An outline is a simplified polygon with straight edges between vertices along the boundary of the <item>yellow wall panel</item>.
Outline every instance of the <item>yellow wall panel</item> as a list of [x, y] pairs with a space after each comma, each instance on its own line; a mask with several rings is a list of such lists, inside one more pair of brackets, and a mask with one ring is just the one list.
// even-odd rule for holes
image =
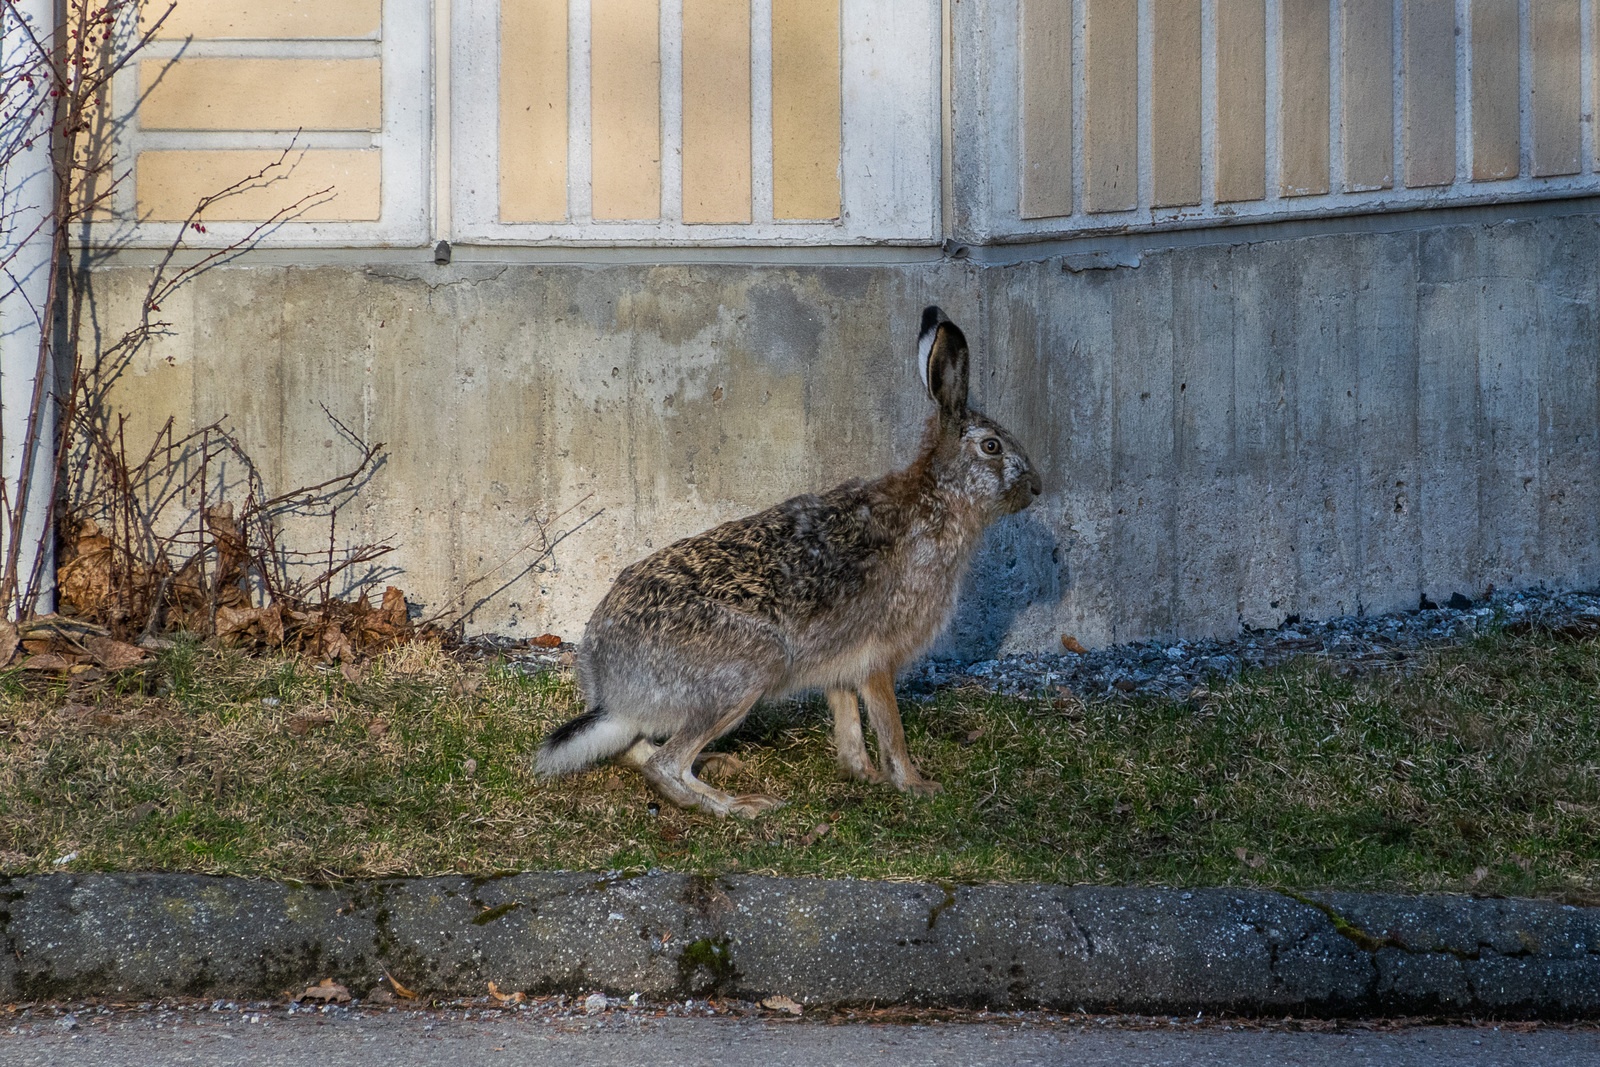
[[1281, 0], [1282, 45], [1281, 49], [1280, 174], [1280, 196], [1320, 195], [1329, 191], [1330, 142], [1330, 29], [1328, 0]]
[[1343, 21], [1342, 94], [1344, 149], [1344, 182], [1350, 190], [1373, 190], [1393, 187], [1393, 154], [1393, 0], [1345, 0]]
[[840, 215], [841, 89], [839, 0], [772, 0], [772, 58], [773, 196], [776, 219], [833, 219]]
[[501, 0], [500, 18], [499, 147], [499, 217], [502, 222], [558, 222], [567, 218], [568, 122], [568, 21], [566, 0]]
[[[212, 203], [203, 215], [206, 222], [261, 221], [305, 197], [331, 187], [331, 198], [321, 197], [296, 218], [306, 221], [377, 221], [381, 215], [381, 152], [377, 150], [310, 150], [290, 156], [285, 164], [243, 192]], [[144, 221], [184, 221], [200, 200], [265, 169], [283, 154], [275, 150], [164, 150], [140, 152], [136, 165], [136, 184], [139, 218]]]
[[140, 125], [146, 129], [231, 130], [379, 130], [382, 123], [380, 60], [376, 59], [218, 59], [145, 60], [138, 65], [143, 102], [138, 113]]
[[1521, 142], [1519, 109], [1520, 87], [1519, 7], [1517, 0], [1473, 0], [1471, 11], [1471, 64], [1472, 175], [1474, 180], [1496, 180], [1516, 177], [1520, 169]]
[[1405, 155], [1405, 184], [1411, 187], [1451, 184], [1456, 172], [1455, 109], [1456, 98], [1455, 11], [1454, 0], [1404, 0], [1403, 140]]
[[1538, 0], [1530, 8], [1533, 65], [1531, 110], [1532, 171], [1537, 177], [1576, 174], [1581, 170], [1580, 96], [1582, 91], [1580, 53], [1580, 6], [1578, 0]]
[[659, 218], [661, 196], [660, 65], [659, 0], [592, 0], [591, 15], [592, 215], [601, 220], [653, 220]]
[[1219, 202], [1257, 200], [1265, 197], [1265, 16], [1263, 0], [1216, 0], [1217, 74], [1216, 182], [1215, 199]]
[[1201, 198], [1201, 0], [1165, 0], [1152, 6], [1152, 141], [1153, 205], [1158, 207], [1198, 205]]
[[1127, 210], [1138, 206], [1138, 5], [1136, 0], [1088, 0], [1085, 36], [1085, 115], [1084, 152], [1086, 209], [1091, 212]]
[[750, 223], [752, 208], [750, 0], [683, 0], [683, 37], [682, 218], [687, 223]]
[[1070, 0], [1023, 0], [1021, 43], [1023, 165], [1020, 208], [1022, 218], [1043, 218], [1070, 215], [1073, 204], [1072, 134], [1073, 108], [1072, 71], [1072, 6]]
[[[284, 39], [329, 38], [373, 38], [379, 34], [383, 0], [181, 0], [159, 26], [158, 35], [163, 38], [280, 38]], [[162, 2], [145, 7], [145, 25], [151, 24], [168, 6]]]

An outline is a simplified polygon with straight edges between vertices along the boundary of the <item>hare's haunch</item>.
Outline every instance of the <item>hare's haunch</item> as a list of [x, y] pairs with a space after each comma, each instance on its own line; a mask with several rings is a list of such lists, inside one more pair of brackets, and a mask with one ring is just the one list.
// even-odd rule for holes
[[[929, 647], [951, 617], [961, 577], [986, 526], [1029, 505], [1042, 485], [1022, 447], [1007, 431], [967, 406], [969, 354], [963, 333], [934, 306], [924, 311], [918, 345], [919, 371], [938, 409], [929, 421], [919, 453], [909, 466], [871, 482], [851, 481], [820, 495], [803, 495], [672, 544], [625, 569], [594, 611], [577, 657], [578, 680], [589, 709], [547, 736], [536, 759], [539, 774], [562, 774], [615, 755], [638, 767], [656, 791], [677, 805], [751, 817], [781, 802], [765, 795], [734, 796], [699, 781], [693, 764], [707, 743], [737, 727], [759, 698], [810, 688], [822, 688], [832, 711], [839, 766], [853, 777], [926, 794], [940, 786], [922, 777], [907, 752], [893, 688], [895, 673]], [[865, 748], [857, 693], [878, 739], [881, 767], [874, 765]]]

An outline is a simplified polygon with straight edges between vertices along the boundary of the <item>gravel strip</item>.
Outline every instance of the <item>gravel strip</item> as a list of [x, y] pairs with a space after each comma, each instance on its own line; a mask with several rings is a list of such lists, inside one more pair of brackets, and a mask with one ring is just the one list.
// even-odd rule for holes
[[[1305, 622], [1293, 616], [1275, 630], [1247, 630], [1232, 640], [1138, 642], [1082, 652], [1019, 653], [973, 662], [927, 658], [900, 677], [901, 695], [924, 698], [946, 688], [976, 687], [1011, 695], [1058, 695], [1061, 688], [1078, 695], [1157, 695], [1182, 700], [1203, 683], [1233, 678], [1246, 668], [1268, 667], [1308, 655], [1348, 671], [1404, 667], [1417, 653], [1458, 643], [1494, 627], [1530, 627], [1600, 633], [1600, 591], [1556, 592], [1539, 588], [1494, 594], [1476, 602], [1456, 593], [1446, 605], [1423, 604], [1416, 610], [1372, 616], [1346, 616], [1321, 622]], [[520, 639], [489, 636], [473, 639], [472, 646], [485, 654], [504, 654], [515, 666], [530, 671], [570, 669], [575, 646], [567, 642], [550, 649], [537, 648]]]

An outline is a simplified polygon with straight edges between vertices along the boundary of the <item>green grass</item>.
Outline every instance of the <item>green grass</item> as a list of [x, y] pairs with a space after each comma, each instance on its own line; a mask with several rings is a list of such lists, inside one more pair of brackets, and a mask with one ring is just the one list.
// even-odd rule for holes
[[702, 871], [947, 880], [1464, 890], [1600, 901], [1600, 642], [1592, 637], [1499, 633], [1416, 660], [1406, 669], [1344, 678], [1308, 661], [1218, 684], [1188, 700], [1015, 700], [967, 690], [902, 704], [912, 756], [947, 791], [928, 800], [836, 778], [825, 709], [818, 701], [766, 705], [720, 747], [745, 761], [724, 788], [775, 793], [790, 803], [752, 823], [660, 808], [634, 771], [606, 767], [551, 783], [532, 778], [529, 758], [543, 732], [578, 710], [571, 683], [556, 674], [527, 677], [500, 666], [464, 665], [426, 646], [399, 650], [354, 676], [294, 658], [254, 658], [183, 643], [149, 666], [81, 691], [0, 673], [0, 873], [70, 870], [178, 870], [276, 877], [321, 878], [545, 868]]

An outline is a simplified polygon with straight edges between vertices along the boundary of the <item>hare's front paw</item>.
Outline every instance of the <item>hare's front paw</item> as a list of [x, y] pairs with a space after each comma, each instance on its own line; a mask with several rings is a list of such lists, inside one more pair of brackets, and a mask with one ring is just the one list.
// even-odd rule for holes
[[864, 756], [858, 761], [851, 760], [841, 756], [838, 762], [839, 771], [841, 778], [875, 784], [881, 784], [888, 781], [888, 776], [873, 765], [871, 761]]
[[911, 776], [903, 783], [897, 783], [899, 789], [904, 792], [908, 792], [923, 796], [932, 796], [943, 792], [943, 787], [939, 782], [917, 776]]

